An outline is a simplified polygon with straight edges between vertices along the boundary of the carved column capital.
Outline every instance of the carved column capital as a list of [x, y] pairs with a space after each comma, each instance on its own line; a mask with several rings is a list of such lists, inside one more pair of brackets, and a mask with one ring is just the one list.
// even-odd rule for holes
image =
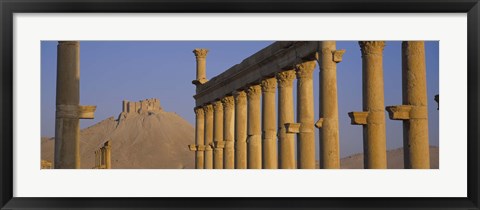
[[205, 113], [205, 115], [208, 115], [213, 113], [213, 105], [211, 104], [206, 104], [208, 105], [204, 105], [203, 108], [203, 109]]
[[222, 99], [221, 101], [225, 109], [233, 109], [234, 107], [234, 97], [232, 96], [227, 96], [223, 98]]
[[221, 101], [222, 100], [218, 100], [214, 102], [213, 103], [213, 107], [215, 111], [223, 111], [223, 105]]
[[288, 71], [283, 71], [276, 74], [277, 82], [278, 80], [278, 86], [281, 87], [289, 87], [293, 86], [293, 82], [296, 77], [295, 74], [295, 70], [286, 70]]
[[316, 64], [316, 61], [308, 61], [297, 65], [296, 68], [296, 74], [297, 78], [302, 79], [313, 79], [313, 72], [315, 68]]
[[197, 118], [203, 117], [205, 112], [203, 107], [196, 107], [195, 109], [194, 107], [194, 111], [195, 113]]
[[259, 96], [260, 96], [261, 92], [261, 86], [258, 84], [254, 85], [251, 85], [247, 90], [247, 94], [249, 99], [252, 98]]
[[233, 93], [233, 95], [235, 99], [235, 103], [238, 105], [245, 105], [246, 103], [246, 92], [243, 90], [238, 90]]
[[262, 91], [265, 92], [275, 92], [276, 87], [277, 85], [277, 81], [275, 77], [270, 78], [264, 79], [261, 82]]
[[202, 58], [206, 58], [207, 55], [209, 51], [208, 49], [197, 48], [192, 51], [195, 55], [197, 59]]
[[372, 55], [381, 56], [383, 52], [383, 50], [385, 46], [385, 42], [383, 41], [359, 41], [360, 49], [361, 47], [362, 56], [367, 56]]
[[423, 55], [425, 50], [424, 43], [423, 41], [403, 41], [402, 44], [402, 50], [404, 55], [415, 56], [420, 54]]

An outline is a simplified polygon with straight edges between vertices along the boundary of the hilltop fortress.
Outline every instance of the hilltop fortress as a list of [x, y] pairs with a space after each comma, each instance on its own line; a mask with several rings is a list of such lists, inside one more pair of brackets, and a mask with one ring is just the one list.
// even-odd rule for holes
[[127, 100], [123, 100], [122, 113], [145, 113], [149, 111], [161, 111], [163, 110], [161, 106], [160, 107], [160, 103], [159, 99], [153, 98], [149, 99], [141, 100], [137, 102], [131, 102]]

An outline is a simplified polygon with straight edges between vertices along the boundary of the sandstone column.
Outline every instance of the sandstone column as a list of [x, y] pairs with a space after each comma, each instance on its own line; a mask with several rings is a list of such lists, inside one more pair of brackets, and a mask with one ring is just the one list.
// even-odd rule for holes
[[212, 104], [208, 104], [203, 107], [205, 115], [205, 130], [204, 134], [205, 146], [205, 158], [204, 165], [205, 169], [212, 169], [213, 167], [213, 153], [212, 149], [213, 141], [213, 108]]
[[234, 91], [235, 105], [235, 156], [234, 160], [236, 169], [247, 169], [247, 145], [246, 141], [247, 137], [247, 115], [246, 92], [243, 90], [239, 90], [235, 92]]
[[383, 50], [386, 43], [382, 41], [360, 41], [359, 44], [361, 48], [362, 56], [362, 68], [363, 90], [363, 112], [350, 112], [349, 114], [352, 119], [352, 124], [363, 125], [364, 141], [364, 168], [373, 169], [383, 169], [387, 167], [386, 150], [386, 133], [385, 122], [384, 99], [383, 65]]
[[248, 169], [262, 169], [262, 159], [261, 136], [261, 116], [260, 112], [261, 112], [260, 108], [261, 106], [260, 102], [261, 92], [261, 86], [257, 84], [250, 86], [247, 91], [248, 103], [248, 131], [247, 129], [248, 138], [247, 142], [248, 148]]
[[195, 138], [196, 148], [195, 146], [196, 152], [195, 150], [196, 156], [196, 169], [203, 169], [204, 167], [204, 161], [205, 159], [204, 154], [205, 144], [204, 139], [205, 135], [204, 124], [205, 126], [204, 110], [202, 107], [198, 107], [194, 109], [196, 116], [196, 133]]
[[342, 60], [342, 56], [346, 50], [336, 50], [336, 41], [322, 41], [320, 52], [319, 50], [320, 57], [318, 61], [320, 66], [320, 72], [319, 74], [320, 82], [319, 112], [320, 118], [316, 123], [316, 127], [319, 128], [320, 156], [320, 168], [325, 169], [340, 169], [339, 136], [338, 107], [336, 64]]
[[263, 165], [262, 163], [264, 169], [277, 169], [278, 167], [277, 147], [276, 124], [276, 119], [275, 106], [276, 108], [275, 94], [277, 83], [276, 79], [277, 78], [273, 77], [262, 80], [261, 87], [262, 85], [262, 110], [263, 144], [262, 143], [263, 157], [262, 155]]
[[303, 169], [315, 169], [315, 155], [314, 110], [313, 81], [313, 72], [316, 65], [316, 61], [307, 61], [297, 65], [296, 75], [298, 79], [297, 84], [297, 122], [300, 123], [300, 127], [298, 135], [297, 158], [298, 163], [297, 164], [298, 168]]
[[196, 58], [196, 64], [197, 62], [196, 71], [196, 80], [192, 81], [193, 84], [197, 85], [206, 83], [208, 81], [206, 78], [206, 58], [208, 51], [208, 49], [204, 49], [196, 48], [198, 49], [194, 49], [193, 52], [195, 54]]
[[57, 73], [56, 96], [56, 114], [55, 137], [55, 150], [54, 157], [55, 161], [54, 166], [57, 169], [71, 169], [80, 168], [80, 135], [79, 119], [93, 119], [94, 116], [95, 106], [79, 106], [80, 57], [79, 41], [59, 41], [57, 48]]
[[386, 108], [389, 111], [391, 120], [403, 120], [403, 135], [404, 157], [404, 167], [408, 169], [429, 169], [430, 165], [428, 129], [428, 122], [427, 89], [425, 55], [424, 41], [404, 41], [402, 44], [402, 85], [403, 105], [395, 106], [390, 106]]
[[214, 131], [213, 135], [214, 145], [214, 160], [213, 158], [214, 169], [223, 169], [223, 150], [224, 146], [223, 137], [223, 106], [220, 100], [213, 102], [214, 112]]
[[111, 145], [110, 141], [106, 141], [108, 142], [105, 142], [104, 146], [105, 150], [105, 165], [106, 169], [111, 169]]
[[224, 168], [227, 169], [234, 169], [235, 166], [234, 161], [234, 133], [235, 129], [234, 122], [234, 100], [233, 96], [227, 96], [222, 99], [222, 103], [224, 108], [224, 137], [223, 139], [225, 144], [224, 153]]
[[279, 168], [284, 169], [292, 169], [296, 168], [295, 161], [295, 133], [287, 133], [286, 124], [294, 122], [293, 87], [293, 82], [295, 78], [295, 70], [288, 70], [286, 71], [279, 72], [276, 76], [278, 83], [278, 126], [279, 148]]

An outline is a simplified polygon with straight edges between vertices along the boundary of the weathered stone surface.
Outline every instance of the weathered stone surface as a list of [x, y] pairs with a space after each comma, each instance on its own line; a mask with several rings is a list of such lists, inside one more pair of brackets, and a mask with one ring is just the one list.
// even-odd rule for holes
[[261, 126], [261, 105], [260, 101], [261, 97], [261, 85], [255, 84], [250, 86], [247, 90], [247, 106], [248, 110], [247, 113], [248, 117], [247, 130], [248, 139], [247, 140], [248, 152], [247, 161], [249, 169], [262, 169], [262, 150], [261, 133], [262, 135]]
[[315, 124], [318, 129], [319, 127], [320, 161], [320, 168], [325, 169], [338, 169], [340, 165], [339, 130], [338, 115], [337, 74], [336, 63], [342, 61], [342, 57], [346, 50], [336, 50], [336, 41], [321, 41], [321, 48], [319, 52], [320, 80], [320, 89], [319, 91], [320, 95], [319, 112], [320, 118]]
[[204, 163], [205, 169], [212, 169], [213, 167], [213, 153], [212, 149], [213, 139], [213, 106], [212, 104], [208, 104], [203, 107], [205, 115], [205, 130], [204, 134], [205, 146], [206, 146], [205, 151], [205, 159]]
[[[215, 148], [214, 151], [214, 168], [217, 169], [223, 169], [223, 149], [224, 145], [223, 140], [223, 129], [224, 125], [223, 120], [224, 120], [223, 111], [223, 106], [222, 101], [218, 100], [213, 103], [214, 113], [214, 128], [213, 139]], [[221, 144], [221, 147], [216, 146]]]
[[196, 116], [196, 123], [195, 132], [196, 130], [195, 141], [196, 145], [194, 145], [196, 153], [195, 162], [196, 169], [203, 169], [204, 167], [204, 161], [205, 157], [204, 154], [204, 150], [199, 149], [199, 147], [203, 147], [203, 149], [204, 149], [205, 140], [204, 142], [205, 132], [205, 113], [203, 108], [201, 107], [197, 107], [194, 109]]
[[276, 113], [275, 114], [276, 106], [275, 95], [277, 83], [276, 77], [270, 77], [262, 80], [261, 84], [262, 90], [262, 137], [262, 167], [265, 169], [274, 169], [278, 168], [277, 144], [277, 140]]
[[206, 77], [206, 57], [208, 53], [208, 49], [204, 49], [199, 48], [195, 49], [193, 51], [194, 55], [195, 54], [197, 66], [196, 65], [197, 72], [196, 76], [196, 80], [192, 81], [193, 84], [197, 85], [201, 85], [207, 82], [208, 81]]
[[223, 139], [225, 144], [224, 153], [223, 163], [225, 169], [232, 169], [235, 167], [234, 156], [235, 158], [234, 151], [234, 135], [235, 131], [234, 118], [234, 111], [235, 105], [233, 96], [227, 96], [222, 99], [222, 103], [224, 108], [224, 135]]
[[288, 70], [277, 73], [276, 77], [278, 84], [278, 125], [279, 151], [279, 168], [284, 169], [292, 169], [296, 168], [295, 157], [295, 134], [287, 132], [285, 125], [288, 123], [294, 123], [293, 88], [293, 82], [295, 78], [295, 70], [291, 69], [293, 70]]
[[235, 104], [235, 169], [247, 169], [247, 100], [246, 93], [243, 89], [238, 91], [234, 92]]

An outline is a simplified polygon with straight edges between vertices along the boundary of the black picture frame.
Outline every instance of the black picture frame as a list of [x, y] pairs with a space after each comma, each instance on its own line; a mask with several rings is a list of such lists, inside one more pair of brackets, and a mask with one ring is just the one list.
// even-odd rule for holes
[[[478, 0], [411, 0], [407, 1], [391, 0], [339, 0], [335, 1], [327, 0], [234, 0], [230, 1], [214, 0], [97, 0], [84, 1], [49, 0], [0, 0], [1, 22], [0, 46], [1, 50], [0, 62], [1, 68], [0, 99], [0, 117], [1, 121], [0, 132], [1, 139], [0, 150], [1, 163], [0, 168], [0, 209], [65, 209], [69, 208], [88, 209], [208, 209], [216, 208], [223, 209], [271, 209], [275, 208], [290, 209], [370, 209], [374, 208], [383, 209], [389, 208], [396, 209], [479, 209], [479, 154], [480, 150], [478, 142], [479, 132], [478, 126], [479, 74], [479, 20], [480, 6]], [[466, 198], [278, 198], [121, 198], [37, 198], [13, 197], [13, 112], [15, 108], [13, 102], [13, 14], [18, 13], [204, 13], [256, 13], [260, 12], [273, 13], [285, 12], [308, 13], [467, 13], [468, 23], [468, 150], [468, 185]]]

